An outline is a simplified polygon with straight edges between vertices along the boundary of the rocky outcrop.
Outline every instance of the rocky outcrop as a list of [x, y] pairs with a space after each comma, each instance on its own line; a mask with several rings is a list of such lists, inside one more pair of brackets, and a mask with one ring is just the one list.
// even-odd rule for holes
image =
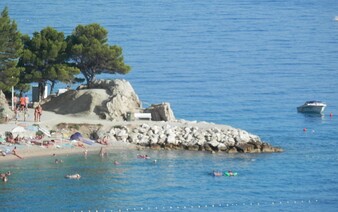
[[141, 103], [136, 93], [128, 81], [117, 79], [115, 80], [97, 80], [92, 83], [92, 88], [88, 89], [70, 90], [58, 96], [52, 98], [42, 105], [43, 109], [48, 111], [52, 111], [59, 114], [71, 114], [81, 116], [96, 115], [104, 119], [118, 121], [125, 120], [127, 112], [141, 112], [142, 110], [140, 107]]
[[[70, 114], [88, 117], [92, 115], [100, 116], [103, 119], [114, 120], [117, 125], [110, 130], [110, 137], [112, 141], [117, 140], [155, 149], [183, 149], [216, 152], [241, 153], [281, 152], [282, 148], [274, 147], [267, 143], [262, 141], [259, 137], [242, 130], [223, 125], [216, 125], [211, 123], [201, 122], [192, 122], [176, 120], [169, 103], [155, 104], [146, 109], [141, 109], [141, 102], [128, 81], [116, 79], [118, 80], [102, 80], [94, 81], [91, 89], [70, 90], [50, 100], [42, 105], [44, 110], [49, 110], [61, 114]], [[132, 120], [132, 113], [144, 113], [151, 113], [153, 121], [131, 121], [125, 122], [122, 120]], [[100, 136], [91, 134], [92, 139]]]
[[174, 113], [173, 112], [171, 108], [169, 103], [163, 103], [161, 104], [153, 104], [149, 107], [144, 110], [145, 113], [151, 113], [153, 122], [154, 121], [174, 121], [175, 119]]
[[0, 91], [0, 120], [1, 118], [0, 122], [4, 122], [6, 117], [11, 118], [14, 116], [14, 112], [11, 110], [6, 98], [3, 92], [2, 91], [1, 89]]
[[181, 121], [171, 125], [164, 122], [159, 122], [155, 125], [145, 123], [138, 125], [115, 126], [110, 131], [110, 135], [113, 140], [117, 140], [155, 149], [183, 149], [197, 151], [223, 152], [230, 153], [252, 153], [275, 152], [283, 152], [281, 148], [271, 146], [270, 144], [261, 141], [259, 137], [242, 130], [223, 125], [217, 125], [209, 123], [196, 123]]
[[92, 82], [91, 89], [87, 89], [83, 86], [81, 86], [76, 90], [70, 90], [57, 96], [50, 96], [41, 103], [44, 110], [51, 111], [60, 114], [71, 114], [81, 116], [96, 115], [103, 119], [118, 121], [127, 120], [129, 115], [133, 116], [134, 113], [152, 113], [152, 121], [171, 121], [175, 120], [174, 114], [170, 107], [170, 103], [155, 104], [146, 109], [141, 108], [141, 102], [130, 83], [128, 81], [121, 79], [117, 79], [113, 80], [97, 80]]

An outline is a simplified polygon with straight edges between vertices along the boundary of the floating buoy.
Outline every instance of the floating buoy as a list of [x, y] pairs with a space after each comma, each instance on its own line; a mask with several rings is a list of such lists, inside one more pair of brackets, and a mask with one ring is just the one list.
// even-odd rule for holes
[[333, 117], [333, 113], [331, 111], [330, 115], [331, 119]]

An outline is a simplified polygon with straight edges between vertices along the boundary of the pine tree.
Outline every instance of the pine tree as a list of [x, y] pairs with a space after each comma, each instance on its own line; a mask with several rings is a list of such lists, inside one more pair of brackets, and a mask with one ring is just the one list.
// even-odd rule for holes
[[17, 29], [17, 24], [9, 18], [8, 9], [9, 8], [5, 7], [1, 14], [0, 19], [0, 89], [4, 91], [9, 91], [13, 85], [14, 86], [18, 83], [20, 72], [24, 69], [17, 67], [17, 65], [23, 46], [20, 33]]
[[66, 51], [67, 45], [63, 32], [59, 32], [55, 29], [51, 27], [47, 27], [38, 32], [34, 32], [32, 39], [27, 36], [23, 36], [22, 39], [25, 45], [22, 56], [20, 59], [20, 66], [25, 67], [25, 71], [21, 78], [23, 82], [37, 82], [39, 85], [39, 92], [41, 97], [43, 95], [44, 89], [48, 82], [51, 84], [51, 94], [53, 91], [54, 85], [59, 81], [67, 83], [71, 83], [74, 79], [76, 74], [80, 73], [79, 69], [73, 67], [66, 63], [67, 59]]
[[90, 87], [91, 83], [95, 78], [97, 74], [105, 73], [112, 74], [124, 74], [128, 73], [131, 69], [131, 67], [124, 63], [124, 59], [122, 53], [122, 48], [116, 45], [110, 45], [106, 42], [108, 41], [107, 37], [108, 33], [107, 30], [102, 27], [98, 24], [94, 24], [84, 25], [78, 25], [73, 32], [67, 39], [68, 43], [68, 51], [69, 57], [71, 62], [74, 62], [84, 76], [87, 82], [87, 86]]

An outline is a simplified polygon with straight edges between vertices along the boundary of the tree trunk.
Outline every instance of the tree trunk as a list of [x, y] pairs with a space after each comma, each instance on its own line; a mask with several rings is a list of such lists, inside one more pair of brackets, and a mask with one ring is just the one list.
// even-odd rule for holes
[[43, 98], [46, 84], [46, 82], [39, 82], [38, 86], [39, 94], [39, 103]]
[[50, 94], [52, 94], [55, 86], [55, 81], [51, 81], [51, 83]]

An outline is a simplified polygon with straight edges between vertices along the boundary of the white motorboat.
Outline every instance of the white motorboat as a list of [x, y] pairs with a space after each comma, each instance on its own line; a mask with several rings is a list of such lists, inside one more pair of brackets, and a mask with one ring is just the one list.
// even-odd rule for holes
[[298, 112], [307, 113], [323, 113], [324, 110], [327, 105], [324, 103], [320, 101], [307, 101], [302, 105], [296, 108]]

